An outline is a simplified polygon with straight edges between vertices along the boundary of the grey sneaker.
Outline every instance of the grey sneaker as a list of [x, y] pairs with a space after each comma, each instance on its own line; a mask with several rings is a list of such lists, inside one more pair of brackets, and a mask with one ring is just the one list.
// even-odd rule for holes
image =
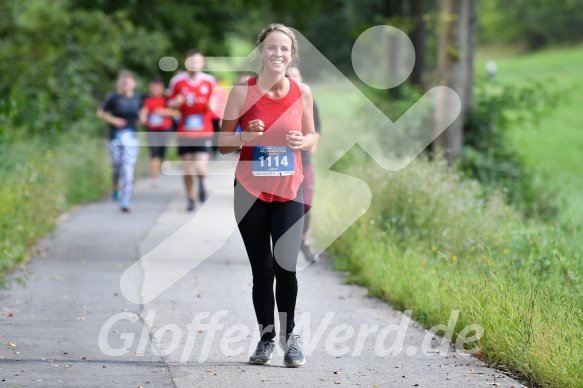
[[275, 347], [275, 343], [272, 341], [267, 340], [263, 341], [259, 341], [254, 354], [250, 357], [249, 362], [251, 364], [265, 365], [269, 365], [271, 357], [272, 357], [272, 353]]
[[305, 260], [309, 262], [313, 262], [312, 261], [316, 262], [320, 259], [314, 250], [309, 244], [304, 241], [302, 241], [300, 247], [300, 249], [304, 255]]
[[284, 362], [285, 366], [290, 367], [298, 367], [305, 364], [305, 358], [299, 345], [299, 335], [291, 334], [286, 343], [284, 347], [285, 354], [284, 355]]

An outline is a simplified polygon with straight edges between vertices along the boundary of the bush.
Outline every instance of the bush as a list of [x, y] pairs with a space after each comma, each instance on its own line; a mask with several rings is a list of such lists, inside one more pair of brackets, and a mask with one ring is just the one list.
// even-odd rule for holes
[[558, 216], [558, 205], [555, 201], [556, 194], [543, 184], [527, 166], [516, 150], [509, 145], [507, 132], [512, 127], [524, 128], [531, 125], [558, 104], [558, 93], [541, 82], [532, 81], [524, 86], [497, 84], [478, 84], [475, 88], [473, 105], [467, 113], [464, 125], [464, 146], [461, 154], [456, 163], [459, 169], [469, 177], [477, 180], [483, 184], [487, 191], [499, 191], [503, 193], [507, 201], [529, 217], [539, 217], [545, 220], [552, 220]]
[[[501, 192], [506, 201], [528, 217], [537, 217], [547, 221], [555, 219], [559, 212], [559, 204], [555, 201], [556, 193], [546, 187], [527, 165], [514, 147], [508, 140], [508, 133], [511, 128], [525, 129], [533, 125], [559, 103], [559, 94], [553, 87], [538, 81], [533, 81], [521, 86], [493, 83], [478, 83], [475, 87], [473, 105], [466, 114], [464, 125], [463, 151], [456, 161], [456, 165], [468, 178], [476, 180], [484, 186], [483, 195], [487, 196], [493, 192]], [[426, 109], [425, 115], [419, 112], [413, 117], [409, 116], [407, 123], [403, 124], [388, 137], [376, 132], [374, 128], [381, 128], [384, 124], [375, 119], [379, 116], [366, 111], [359, 112], [367, 134], [361, 134], [359, 140], [369, 151], [380, 146], [384, 153], [391, 152], [397, 156], [401, 153], [407, 154], [409, 146], [429, 141], [427, 129], [433, 126], [432, 109]], [[419, 100], [422, 94], [418, 89], [409, 85], [401, 85], [398, 90], [382, 90], [361, 86], [361, 90], [384, 113], [395, 123], [406, 111]], [[343, 159], [341, 163], [350, 164], [350, 159]]]

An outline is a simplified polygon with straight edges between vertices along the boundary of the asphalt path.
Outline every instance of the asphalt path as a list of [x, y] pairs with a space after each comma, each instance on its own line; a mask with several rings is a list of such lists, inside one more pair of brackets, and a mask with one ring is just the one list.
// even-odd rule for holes
[[56, 230], [37, 244], [34, 255], [25, 267], [10, 276], [25, 281], [0, 292], [0, 387], [242, 387], [296, 386], [311, 387], [341, 386], [398, 387], [523, 387], [520, 383], [450, 345], [443, 345], [441, 337], [421, 328], [405, 314], [368, 295], [364, 288], [345, 283], [345, 274], [332, 270], [327, 257], [309, 265], [300, 256], [298, 273], [299, 291], [296, 312], [296, 332], [300, 335], [307, 361], [301, 368], [285, 368], [282, 350], [277, 347], [270, 366], [249, 365], [247, 361], [258, 340], [258, 332], [251, 300], [251, 273], [244, 247], [236, 228], [232, 207], [233, 163], [229, 158], [219, 162], [211, 163], [207, 186], [211, 194], [204, 205], [198, 203], [194, 213], [187, 213], [181, 178], [175, 169], [168, 168], [158, 187], [154, 189], [147, 180], [136, 182], [131, 214], [123, 214], [111, 199], [79, 207], [62, 217]]

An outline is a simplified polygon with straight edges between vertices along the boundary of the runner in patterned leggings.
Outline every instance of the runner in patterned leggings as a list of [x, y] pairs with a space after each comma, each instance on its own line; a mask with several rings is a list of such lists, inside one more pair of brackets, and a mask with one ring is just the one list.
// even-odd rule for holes
[[[97, 112], [97, 117], [109, 124], [110, 132], [108, 146], [113, 172], [113, 189], [112, 196], [115, 201], [121, 199], [120, 203], [122, 212], [129, 212], [133, 186], [134, 170], [138, 155], [139, 145], [135, 132], [142, 101], [140, 96], [135, 92], [136, 82], [134, 73], [125, 69], [119, 73], [117, 84], [117, 91], [109, 94], [105, 99]], [[123, 182], [123, 189], [120, 197], [120, 178]]]
[[[296, 266], [300, 246], [303, 224], [304, 206], [301, 186], [303, 178], [300, 150], [309, 150], [316, 142], [312, 106], [312, 93], [305, 84], [294, 81], [285, 76], [286, 69], [297, 56], [298, 48], [293, 31], [280, 24], [271, 24], [259, 34], [257, 52], [263, 67], [258, 76], [232, 88], [226, 108], [219, 143], [219, 151], [224, 154], [234, 152], [243, 145], [236, 171], [234, 207], [235, 215], [250, 262], [253, 278], [252, 298], [261, 337], [256, 349], [249, 362], [253, 364], [268, 364], [275, 346], [274, 309], [277, 302], [280, 325], [280, 343], [284, 350], [284, 364], [289, 367], [295, 367], [305, 364], [305, 359], [299, 345], [299, 336], [294, 334], [294, 313], [298, 289]], [[239, 123], [244, 131], [235, 133]], [[273, 286], [275, 280], [275, 296]]]

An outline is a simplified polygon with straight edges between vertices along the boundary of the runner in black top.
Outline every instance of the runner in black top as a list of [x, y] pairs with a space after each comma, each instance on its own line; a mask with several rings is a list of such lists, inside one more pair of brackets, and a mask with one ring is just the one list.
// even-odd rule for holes
[[97, 112], [97, 117], [109, 124], [110, 132], [108, 147], [113, 169], [113, 198], [117, 201], [120, 197], [119, 188], [120, 190], [119, 179], [123, 179], [123, 191], [121, 197], [121, 208], [122, 212], [128, 212], [131, 198], [134, 172], [134, 168], [138, 155], [139, 144], [135, 133], [138, 116], [142, 103], [141, 98], [135, 91], [136, 84], [134, 72], [125, 70], [119, 73], [117, 84], [117, 91], [109, 94]]

